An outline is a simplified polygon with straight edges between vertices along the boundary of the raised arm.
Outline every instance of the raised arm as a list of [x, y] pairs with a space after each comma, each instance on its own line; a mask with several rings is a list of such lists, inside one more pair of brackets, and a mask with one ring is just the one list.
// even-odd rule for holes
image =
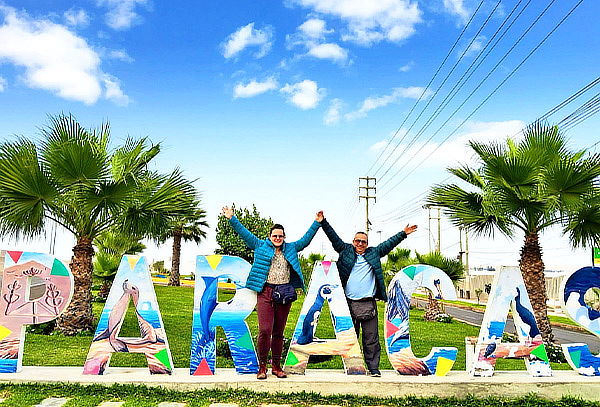
[[250, 249], [254, 250], [258, 245], [260, 241], [254, 234], [244, 227], [240, 221], [235, 217], [231, 208], [225, 206], [222, 210], [222, 214], [227, 218], [230, 224], [234, 230], [242, 239]]
[[339, 253], [345, 248], [346, 244], [337, 234], [327, 220], [323, 219], [321, 223], [323, 230], [327, 236], [331, 243], [335, 251]]
[[410, 234], [414, 232], [417, 228], [416, 224], [411, 226], [407, 225], [404, 230], [391, 237], [377, 246], [375, 247], [378, 252], [380, 257], [382, 257], [386, 255], [392, 250], [403, 240]]
[[308, 246], [314, 237], [319, 228], [323, 219], [322, 211], [317, 213], [315, 220], [310, 227], [303, 237], [294, 243], [297, 251], [301, 251]]

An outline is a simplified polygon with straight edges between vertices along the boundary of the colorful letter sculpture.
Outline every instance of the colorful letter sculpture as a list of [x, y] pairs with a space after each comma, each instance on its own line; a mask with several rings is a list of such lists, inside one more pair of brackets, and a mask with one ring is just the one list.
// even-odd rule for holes
[[409, 313], [410, 299], [414, 291], [420, 287], [426, 288], [432, 292], [435, 298], [440, 299], [456, 300], [456, 294], [454, 286], [451, 280], [443, 270], [427, 265], [411, 265], [398, 272], [388, 286], [388, 301], [386, 307], [386, 316], [384, 329], [386, 348], [390, 362], [398, 373], [404, 375], [430, 375], [445, 376], [451, 369], [456, 359], [458, 349], [453, 347], [434, 347], [426, 358], [417, 358], [412, 351], [409, 332]]
[[[190, 375], [214, 375], [216, 363], [216, 327], [221, 326], [225, 333], [237, 373], [258, 373], [258, 362], [250, 330], [245, 320], [253, 311], [257, 301], [257, 295], [255, 291], [244, 288], [251, 266], [248, 262], [241, 258], [233, 256], [209, 255], [211, 256], [197, 256], [195, 279], [192, 340], [190, 364]], [[235, 284], [236, 291], [234, 297], [226, 302], [218, 302], [217, 297], [219, 279], [228, 279]]]
[[[143, 353], [146, 357], [149, 369], [151, 374], [171, 374], [173, 367], [172, 359], [148, 266], [145, 257], [125, 255], [122, 259], [100, 318], [84, 367], [84, 374], [100, 375], [104, 373], [108, 367], [112, 354], [118, 352]], [[131, 299], [136, 309], [136, 314], [141, 334], [141, 338], [118, 337]]]
[[[586, 267], [576, 271], [563, 281], [563, 287], [562, 291], [564, 294], [562, 306], [566, 314], [570, 316], [573, 320], [596, 336], [600, 337], [600, 312], [590, 307], [584, 300], [585, 293], [591, 288], [600, 287], [600, 267]], [[590, 351], [587, 344], [581, 343], [574, 343], [572, 344], [562, 344], [563, 352], [567, 360], [571, 367], [582, 375], [591, 376], [600, 376], [600, 356], [594, 356]]]
[[[502, 267], [495, 275], [480, 331], [475, 351], [475, 359], [472, 366], [466, 366], [473, 376], [492, 376], [497, 358], [523, 358], [530, 375], [537, 377], [553, 375], [551, 369], [545, 347], [533, 313], [533, 309], [520, 272], [517, 267]], [[512, 314], [519, 339], [519, 343], [501, 343], [505, 327], [509, 309], [512, 309]]]
[[[304, 374], [310, 355], [341, 355], [342, 357], [346, 374], [366, 374], [361, 351], [337, 268], [334, 262], [324, 261], [316, 264], [313, 270], [310, 285], [299, 316], [285, 363], [285, 371], [294, 374]], [[328, 303], [335, 332], [336, 339], [324, 340], [315, 337], [318, 320], [325, 301]]]
[[60, 261], [52, 256], [45, 254], [14, 251], [0, 251], [0, 269], [2, 273], [0, 301], [1, 312], [0, 317], [0, 373], [14, 373], [21, 370], [23, 349], [25, 334], [25, 326], [47, 322], [57, 318], [70, 302], [73, 292], [73, 276], [67, 267]]

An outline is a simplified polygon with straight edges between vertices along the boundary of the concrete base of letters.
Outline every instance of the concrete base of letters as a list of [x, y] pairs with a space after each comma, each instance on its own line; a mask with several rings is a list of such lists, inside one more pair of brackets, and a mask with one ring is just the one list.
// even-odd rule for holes
[[600, 401], [600, 377], [588, 377], [580, 375], [573, 371], [553, 371], [554, 377], [531, 377], [524, 371], [496, 371], [493, 377], [472, 377], [463, 371], [451, 371], [446, 377], [424, 376], [401, 376], [393, 371], [383, 371], [380, 378], [361, 376], [347, 376], [340, 370], [308, 369], [305, 375], [291, 375], [286, 379], [277, 379], [269, 373], [267, 380], [257, 380], [255, 375], [237, 375], [233, 369], [218, 369], [217, 374], [213, 376], [190, 376], [188, 369], [176, 368], [173, 375], [150, 375], [148, 368], [128, 368], [110, 367], [104, 376], [82, 375], [83, 367], [26, 367], [20, 373], [0, 374], [0, 383], [58, 383], [99, 384], [109, 386], [113, 384], [133, 384], [156, 386], [182, 391], [208, 388], [213, 389], [245, 389], [261, 392], [316, 392], [324, 395], [339, 394], [349, 394], [379, 397], [398, 397], [412, 395], [417, 396], [462, 397], [471, 394], [481, 397], [489, 396], [518, 397], [533, 393], [548, 399], [558, 399], [564, 396], [580, 397], [586, 400]]

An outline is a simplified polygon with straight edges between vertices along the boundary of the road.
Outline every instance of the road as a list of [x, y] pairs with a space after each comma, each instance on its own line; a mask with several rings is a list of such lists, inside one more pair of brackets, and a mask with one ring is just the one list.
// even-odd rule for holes
[[[553, 332], [557, 341], [561, 343], [586, 343], [592, 352], [596, 354], [600, 353], [600, 339], [594, 335], [577, 331], [573, 331], [559, 327], [553, 326]], [[445, 312], [456, 318], [476, 326], [480, 326], [483, 319], [483, 312], [475, 311], [452, 306], [448, 304], [444, 304]], [[508, 318], [505, 330], [510, 333], [517, 332], [512, 318]], [[418, 300], [419, 307], [423, 307], [426, 305], [426, 301]]]

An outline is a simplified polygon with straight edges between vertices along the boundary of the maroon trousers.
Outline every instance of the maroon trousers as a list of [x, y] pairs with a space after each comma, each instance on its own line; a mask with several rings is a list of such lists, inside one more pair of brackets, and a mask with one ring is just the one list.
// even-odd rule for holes
[[272, 297], [273, 288], [266, 283], [264, 289], [257, 295], [257, 313], [259, 326], [258, 345], [258, 355], [259, 363], [267, 364], [269, 351], [270, 349], [273, 362], [278, 364], [281, 362], [284, 338], [284, 331], [288, 315], [291, 307], [291, 303], [283, 305], [273, 302]]

